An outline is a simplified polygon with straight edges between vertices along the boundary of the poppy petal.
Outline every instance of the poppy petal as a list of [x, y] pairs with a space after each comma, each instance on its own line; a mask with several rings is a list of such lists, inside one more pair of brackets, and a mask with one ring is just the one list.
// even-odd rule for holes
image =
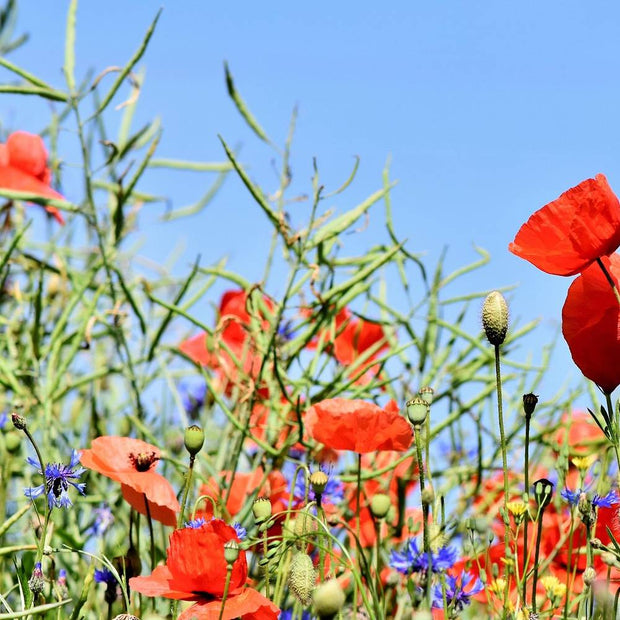
[[620, 202], [611, 189], [604, 175], [600, 174], [594, 179], [588, 179], [564, 193], [559, 198], [536, 211], [521, 228], [508, 248], [512, 253], [527, 260], [540, 269], [550, 274], [567, 276], [574, 275], [582, 271], [598, 258], [612, 254], [620, 245]]
[[218, 620], [221, 616], [222, 620], [234, 620], [238, 618], [245, 620], [275, 620], [279, 617], [280, 609], [272, 602], [257, 591], [251, 588], [246, 588], [237, 593], [232, 593], [227, 598], [222, 615], [220, 616], [222, 605], [222, 601], [217, 600], [203, 603], [197, 603], [186, 610], [179, 616], [178, 620]]

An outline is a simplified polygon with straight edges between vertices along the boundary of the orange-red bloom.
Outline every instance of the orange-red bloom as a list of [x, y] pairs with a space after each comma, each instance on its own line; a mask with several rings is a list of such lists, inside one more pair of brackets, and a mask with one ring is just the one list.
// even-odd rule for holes
[[604, 175], [598, 174], [595, 179], [588, 179], [564, 193], [559, 198], [536, 211], [521, 228], [508, 248], [511, 252], [527, 260], [540, 269], [550, 274], [567, 276], [574, 275], [581, 272], [598, 258], [610, 255], [620, 246], [620, 202], [609, 186]]
[[[569, 289], [562, 313], [562, 331], [574, 361], [584, 375], [595, 383], [606, 393], [611, 393], [620, 383], [620, 306], [599, 265], [594, 264], [573, 282]], [[614, 254], [608, 258], [603, 258], [602, 261], [618, 287], [620, 276], [620, 256]]]
[[413, 435], [410, 424], [400, 415], [398, 405], [392, 400], [384, 409], [374, 404], [360, 400], [335, 398], [321, 401], [309, 408], [305, 415], [305, 423], [307, 431], [311, 437], [329, 447], [334, 449], [354, 451], [361, 454], [381, 450], [405, 451], [411, 444]]
[[193, 601], [197, 602], [179, 615], [178, 620], [232, 620], [239, 618], [246, 620], [276, 620], [279, 613], [278, 607], [253, 588], [243, 588], [247, 580], [247, 563], [245, 551], [240, 550], [231, 572], [228, 595], [224, 604], [224, 613], [220, 616], [227, 575], [224, 545], [229, 541], [240, 542], [233, 527], [220, 520], [213, 520], [197, 528], [190, 527], [174, 531], [171, 536], [165, 565], [156, 567], [150, 576], [136, 577], [129, 580], [129, 585], [134, 591], [150, 596], [158, 596], [171, 599]]
[[[373, 378], [377, 376], [378, 366], [372, 362], [389, 346], [384, 329], [381, 324], [354, 317], [349, 309], [343, 307], [334, 318], [335, 337], [332, 345], [330, 335], [323, 330], [322, 334], [328, 339], [329, 345], [324, 348], [330, 352], [339, 363], [345, 366], [355, 365], [358, 359], [370, 349], [376, 348], [364, 363], [351, 372], [355, 375], [362, 373], [355, 383], [367, 385]], [[310, 343], [309, 348], [316, 348], [318, 341], [314, 340]]]
[[[256, 340], [251, 331], [251, 318], [247, 310], [248, 292], [241, 290], [225, 292], [220, 303], [218, 325], [213, 339], [204, 332], [182, 342], [179, 347], [192, 361], [215, 370], [224, 388], [229, 391], [233, 384], [237, 383], [240, 376], [256, 379], [262, 363], [262, 357], [257, 351]], [[260, 313], [258, 317], [260, 329], [265, 330], [269, 329], [270, 321]], [[273, 310], [273, 304], [267, 297], [262, 297], [266, 309]]]
[[[40, 136], [17, 130], [8, 137], [6, 144], [0, 144], [0, 188], [31, 193], [54, 199], [63, 199], [63, 196], [50, 187], [51, 177], [51, 172], [47, 165], [47, 152]], [[56, 219], [60, 224], [64, 224], [64, 219], [57, 208], [50, 206], [45, 206], [46, 211]]]
[[145, 498], [147, 500], [150, 514], [152, 518], [166, 525], [176, 526], [176, 516], [180, 509], [174, 490], [168, 481], [154, 470], [161, 453], [158, 448], [139, 439], [111, 436], [103, 436], [93, 440], [90, 449], [81, 450], [80, 460], [82, 465], [121, 483], [123, 497], [141, 514], [146, 514]]

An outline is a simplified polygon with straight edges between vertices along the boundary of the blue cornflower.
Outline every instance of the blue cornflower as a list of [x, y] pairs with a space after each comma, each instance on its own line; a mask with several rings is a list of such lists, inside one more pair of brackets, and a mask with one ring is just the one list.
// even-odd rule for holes
[[[449, 608], [456, 612], [461, 612], [471, 601], [471, 597], [484, 589], [484, 584], [479, 578], [475, 578], [473, 584], [469, 587], [474, 577], [471, 573], [464, 571], [458, 577], [450, 575], [445, 576], [446, 601]], [[438, 608], [443, 608], [443, 594], [441, 585], [437, 585], [433, 587], [433, 599], [432, 606]]]
[[238, 522], [234, 522], [233, 521], [232, 526], [235, 530], [239, 539], [243, 540], [246, 538], [247, 534], [247, 530]]
[[202, 384], [193, 388], [186, 385], [181, 385], [180, 388], [182, 402], [187, 415], [192, 419], [197, 419], [200, 409], [204, 406], [207, 393], [207, 388], [206, 384]]
[[[592, 505], [598, 507], [610, 507], [613, 505], [620, 503], [620, 499], [616, 491], [611, 490], [605, 496], [601, 496], [595, 493], [592, 499]], [[561, 496], [572, 506], [577, 506], [582, 495], [586, 494], [586, 491], [580, 488], [573, 491], [567, 488], [566, 488], [561, 491]]]
[[94, 578], [95, 582], [99, 583], [103, 583], [107, 585], [116, 585], [116, 578], [112, 572], [106, 567], [100, 569], [95, 569], [94, 574]]
[[[85, 493], [85, 483], [74, 482], [84, 473], [85, 469], [80, 467], [76, 468], [79, 461], [79, 453], [73, 449], [69, 465], [50, 463], [45, 466], [45, 483], [36, 487], [24, 488], [24, 495], [30, 499], [34, 499], [46, 492], [50, 510], [54, 506], [59, 508], [73, 506], [68, 494], [69, 487], [72, 486], [78, 490], [81, 494]], [[30, 457], [27, 460], [42, 476], [43, 472], [39, 469], [39, 463]]]
[[109, 506], [103, 504], [99, 507], [92, 510], [95, 517], [93, 524], [86, 530], [86, 533], [93, 536], [102, 536], [114, 522], [114, 516]]
[[[404, 550], [400, 552], [396, 551], [391, 551], [389, 565], [402, 574], [408, 574], [418, 572], [427, 571], [428, 567], [428, 554], [418, 548], [418, 544], [416, 539], [411, 538], [407, 540]], [[445, 546], [431, 552], [431, 572], [438, 573], [452, 567], [457, 559], [457, 552], [454, 547]]]
[[207, 522], [204, 517], [201, 517], [185, 522], [185, 527], [188, 528], [194, 529], [198, 529], [207, 523]]
[[[281, 611], [278, 617], [279, 620], [290, 620], [294, 617], [293, 610], [287, 609]], [[312, 620], [312, 616], [308, 611], [303, 611], [301, 616], [301, 620]], [[295, 617], [299, 617], [297, 613]]]

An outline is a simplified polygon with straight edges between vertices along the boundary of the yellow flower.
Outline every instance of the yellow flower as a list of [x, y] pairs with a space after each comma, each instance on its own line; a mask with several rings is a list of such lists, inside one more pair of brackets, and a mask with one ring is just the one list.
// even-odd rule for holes
[[598, 454], [589, 454], [591, 455], [581, 457], [579, 456], [572, 457], [571, 461], [576, 468], [583, 471], [587, 470], [598, 458]]

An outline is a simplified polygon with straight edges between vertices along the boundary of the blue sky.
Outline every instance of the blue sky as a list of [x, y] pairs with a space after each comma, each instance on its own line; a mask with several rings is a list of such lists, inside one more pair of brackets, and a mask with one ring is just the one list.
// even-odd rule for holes
[[[619, 129], [620, 91], [620, 6], [613, 2], [415, 2], [395, 1], [386, 6], [368, 2], [261, 3], [157, 2], [111, 2], [81, 2], [77, 18], [77, 76], [127, 62], [160, 6], [164, 9], [149, 49], [140, 64], [147, 74], [134, 126], [160, 115], [164, 129], [159, 155], [197, 160], [224, 160], [217, 133], [233, 144], [242, 143], [241, 159], [251, 165], [251, 175], [268, 190], [277, 187], [270, 150], [253, 138], [226, 95], [222, 62], [228, 61], [239, 90], [268, 134], [278, 143], [284, 142], [293, 106], [300, 106], [292, 164], [295, 190], [309, 192], [314, 156], [328, 189], [334, 189], [348, 176], [356, 155], [362, 159], [358, 176], [351, 189], [327, 204], [342, 213], [381, 186], [381, 172], [389, 156], [393, 178], [400, 180], [392, 195], [395, 223], [412, 252], [424, 252], [431, 267], [447, 245], [447, 270], [476, 260], [474, 244], [491, 252], [491, 265], [462, 281], [454, 294], [520, 284], [510, 295], [512, 315], [524, 323], [538, 317], [544, 322], [537, 338], [528, 342], [532, 349], [549, 340], [559, 327], [561, 308], [570, 280], [547, 275], [508, 253], [507, 246], [522, 223], [536, 209], [587, 177], [602, 171], [620, 192]], [[228, 254], [232, 267], [257, 280], [267, 245], [266, 224], [236, 178], [229, 177], [218, 199], [194, 219], [162, 224], [163, 206], [150, 207], [140, 231], [145, 240], [144, 254], [162, 260], [183, 243], [182, 265], [190, 263], [199, 251], [205, 265]], [[52, 83], [61, 86], [67, 2], [22, 4], [16, 32], [28, 31], [31, 40], [10, 59]], [[193, 202], [203, 194], [213, 177], [192, 173], [150, 174], [143, 189], [169, 196], [175, 208]], [[39, 131], [49, 120], [49, 102], [6, 97], [0, 113], [3, 128]], [[568, 376], [576, 383], [580, 378], [562, 340], [555, 355], [550, 392]], [[81, 187], [62, 187], [69, 198], [80, 198]], [[378, 207], [370, 224], [380, 226], [383, 211]], [[297, 207], [300, 222], [307, 204]]]

